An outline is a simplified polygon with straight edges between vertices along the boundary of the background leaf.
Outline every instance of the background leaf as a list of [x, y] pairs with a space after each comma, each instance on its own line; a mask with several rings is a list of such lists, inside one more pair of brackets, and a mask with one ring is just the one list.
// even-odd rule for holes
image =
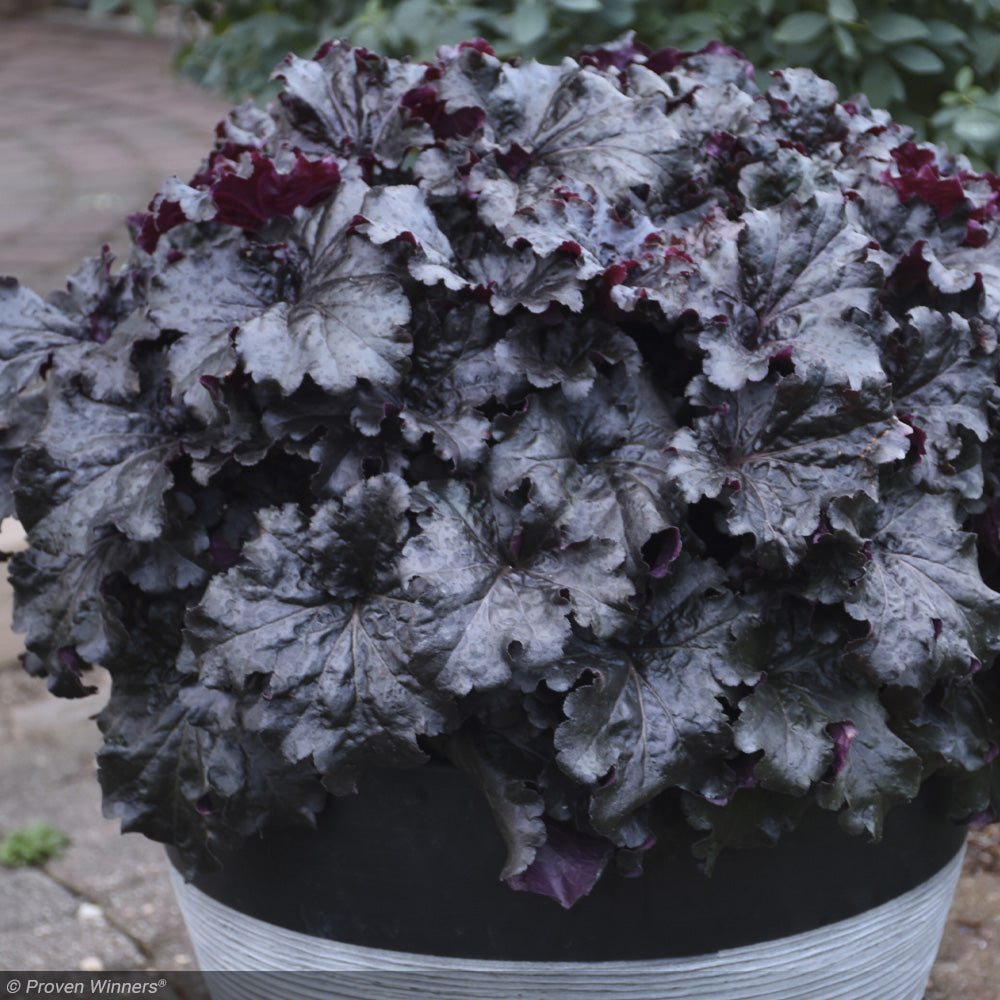
[[529, 45], [543, 36], [548, 28], [548, 14], [545, 3], [540, 0], [518, 0], [512, 14], [512, 27], [511, 36], [514, 43], [519, 46]]
[[908, 44], [894, 47], [891, 52], [891, 58], [900, 66], [907, 71], [918, 75], [931, 75], [941, 73], [945, 70], [945, 63], [934, 53], [929, 49], [920, 45]]
[[829, 22], [823, 15], [812, 12], [802, 12], [789, 15], [782, 20], [774, 30], [773, 37], [776, 42], [793, 45], [811, 41], [827, 28]]
[[870, 17], [867, 21], [867, 25], [872, 34], [885, 43], [895, 44], [929, 38], [931, 31], [923, 20], [912, 15], [889, 10], [883, 10]]

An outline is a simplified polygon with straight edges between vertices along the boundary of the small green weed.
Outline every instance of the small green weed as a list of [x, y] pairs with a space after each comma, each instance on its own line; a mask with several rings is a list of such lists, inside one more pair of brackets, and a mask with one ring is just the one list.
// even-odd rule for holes
[[0, 865], [11, 867], [19, 867], [39, 865], [62, 854], [70, 842], [67, 835], [45, 822], [37, 822], [22, 829], [8, 832], [0, 843]]

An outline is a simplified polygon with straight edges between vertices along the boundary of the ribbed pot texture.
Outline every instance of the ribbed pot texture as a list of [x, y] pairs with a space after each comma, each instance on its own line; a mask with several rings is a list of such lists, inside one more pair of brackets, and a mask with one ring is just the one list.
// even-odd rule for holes
[[890, 813], [883, 839], [874, 845], [840, 832], [833, 817], [817, 810], [776, 848], [724, 852], [710, 879], [670, 837], [648, 853], [643, 877], [626, 879], [609, 870], [591, 893], [566, 912], [550, 899], [510, 890], [496, 880], [505, 852], [489, 811], [462, 774], [447, 767], [426, 767], [412, 772], [389, 772], [367, 781], [358, 795], [332, 801], [316, 830], [288, 830], [254, 840], [224, 862], [223, 870], [187, 883], [174, 871], [175, 888], [201, 966], [215, 1000], [270, 998], [341, 1000], [557, 998], [599, 1000], [921, 1000], [960, 870], [964, 833], [939, 816], [930, 794]]

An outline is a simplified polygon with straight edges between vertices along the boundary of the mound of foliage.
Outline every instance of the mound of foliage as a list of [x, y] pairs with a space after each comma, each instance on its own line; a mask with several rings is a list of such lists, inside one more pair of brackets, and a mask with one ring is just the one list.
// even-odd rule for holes
[[86, 696], [91, 665], [104, 664], [113, 680], [99, 761], [106, 806], [128, 828], [177, 845], [191, 869], [268, 824], [308, 820], [334, 795], [364, 790], [368, 771], [446, 757], [470, 773], [489, 800], [510, 850], [503, 878], [572, 902], [614, 857], [634, 866], [667, 815], [697, 831], [696, 853], [710, 861], [723, 846], [772, 842], [810, 807], [834, 811], [847, 832], [878, 836], [888, 808], [912, 798], [931, 775], [947, 778], [955, 820], [996, 818], [998, 686], [991, 666], [1000, 638], [996, 437], [1000, 181], [925, 145], [863, 101], [839, 104], [835, 87], [802, 68], [776, 73], [761, 93], [748, 63], [728, 49], [649, 51], [627, 40], [555, 66], [499, 60], [482, 41], [443, 50], [433, 63], [398, 62], [337, 42], [278, 67], [284, 92], [267, 112], [243, 105], [220, 125], [215, 148], [187, 184], [174, 179], [132, 223], [135, 251], [118, 273], [107, 258], [90, 262], [45, 302], [10, 278], [0, 284], [3, 499], [27, 527], [30, 549], [10, 560], [28, 667], [61, 696]]

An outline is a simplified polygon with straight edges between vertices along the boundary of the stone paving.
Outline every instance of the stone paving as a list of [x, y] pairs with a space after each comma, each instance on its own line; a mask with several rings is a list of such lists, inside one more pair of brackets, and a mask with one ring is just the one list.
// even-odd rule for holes
[[[0, 971], [195, 971], [197, 966], [168, 882], [166, 860], [161, 847], [136, 834], [120, 835], [117, 822], [102, 818], [94, 755], [101, 739], [91, 716], [100, 708], [107, 695], [107, 685], [93, 698], [67, 702], [50, 697], [41, 682], [24, 675], [16, 661], [21, 638], [0, 624], [0, 834], [43, 820], [69, 836], [71, 843], [64, 855], [38, 868], [0, 869]], [[174, 994], [161, 994], [169, 1000], [201, 1000], [206, 994], [196, 980]], [[0, 622], [10, 622], [11, 593], [5, 581], [0, 588]]]
[[[104, 242], [121, 254], [127, 245], [122, 216], [143, 208], [169, 174], [191, 175], [210, 146], [213, 128], [227, 105], [170, 76], [170, 41], [114, 31], [64, 12], [58, 19], [0, 19], [0, 274], [13, 274], [42, 295], [57, 287], [83, 257], [96, 254]], [[64, 856], [36, 869], [0, 869], [0, 970], [43, 971], [153, 970], [168, 973], [194, 969], [194, 956], [171, 893], [163, 850], [138, 835], [119, 835], [116, 823], [101, 817], [94, 756], [100, 737], [90, 717], [101, 707], [107, 689], [94, 698], [70, 702], [54, 699], [17, 668], [20, 639], [9, 631], [11, 595], [6, 583], [0, 583], [0, 834], [42, 819], [69, 834], [72, 843]], [[1000, 1000], [1000, 828], [992, 828], [971, 852], [926, 1000]], [[169, 1000], [203, 1000], [207, 995], [196, 977], [159, 994]], [[18, 542], [9, 525], [0, 535], [0, 550]]]
[[[191, 176], [211, 146], [214, 127], [229, 106], [170, 73], [170, 39], [145, 37], [123, 29], [124, 21], [94, 22], [81, 13], [54, 10], [44, 19], [0, 19], [0, 275], [13, 275], [43, 296], [61, 285], [84, 257], [97, 255], [105, 242], [122, 256], [128, 245], [123, 216], [144, 208], [168, 175]], [[195, 959], [169, 886], [163, 850], [138, 835], [119, 835], [117, 823], [102, 818], [94, 755], [101, 737], [90, 717], [99, 710], [107, 691], [73, 703], [50, 698], [42, 683], [23, 676], [15, 661], [22, 644], [9, 630], [11, 598], [6, 582], [0, 584], [0, 834], [42, 819], [71, 836], [67, 854], [39, 869], [0, 869], [0, 970], [55, 971], [194, 970]], [[188, 981], [175, 995], [190, 1000], [206, 995], [197, 982]]]

